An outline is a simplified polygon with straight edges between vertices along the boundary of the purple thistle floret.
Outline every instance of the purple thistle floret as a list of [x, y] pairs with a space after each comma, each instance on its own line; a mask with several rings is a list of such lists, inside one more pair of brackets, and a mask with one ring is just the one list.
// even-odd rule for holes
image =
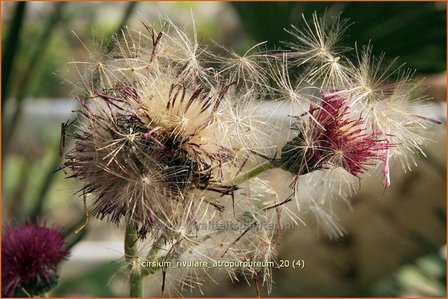
[[68, 252], [64, 247], [64, 238], [61, 232], [58, 230], [34, 224], [26, 224], [18, 227], [6, 226], [4, 229], [2, 245], [2, 296], [12, 297], [17, 289], [31, 295], [45, 292], [49, 290], [57, 278], [56, 270], [59, 263], [68, 257]]
[[[374, 161], [386, 161], [386, 151], [395, 146], [385, 140], [380, 132], [369, 132], [361, 125], [365, 122], [361, 116], [355, 119], [349, 118], [350, 110], [349, 105], [346, 99], [338, 95], [327, 93], [323, 95], [322, 104], [318, 106], [312, 105], [308, 112], [314, 121], [296, 123], [292, 129], [300, 133], [285, 145], [282, 152], [282, 168], [298, 175], [303, 175], [316, 170], [341, 167], [354, 176], [359, 177], [370, 166], [375, 165]], [[301, 120], [300, 116], [296, 119]]]

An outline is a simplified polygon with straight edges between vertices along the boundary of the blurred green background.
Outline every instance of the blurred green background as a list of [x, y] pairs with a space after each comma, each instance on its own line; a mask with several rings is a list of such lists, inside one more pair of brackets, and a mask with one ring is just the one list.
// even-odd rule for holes
[[[67, 71], [67, 62], [86, 60], [86, 50], [76, 36], [90, 49], [107, 44], [112, 35], [127, 25], [133, 28], [141, 28], [140, 19], [157, 21], [158, 15], [167, 15], [178, 23], [190, 25], [193, 13], [199, 37], [212, 48], [211, 39], [242, 53], [256, 42], [268, 41], [268, 48], [274, 49], [280, 47], [280, 42], [290, 38], [284, 29], [294, 24], [300, 28], [302, 12], [309, 18], [314, 11], [331, 16], [341, 14], [353, 23], [340, 44], [353, 47], [356, 42], [362, 45], [372, 41], [374, 54], [385, 51], [390, 58], [397, 56], [409, 67], [417, 69], [417, 76], [427, 76], [432, 84], [427, 93], [435, 98], [434, 104], [444, 121], [446, 56], [446, 7], [444, 3], [373, 3], [329, 2], [309, 3], [305, 2], [257, 3], [242, 2], [228, 3], [196, 2], [96, 3], [6, 3], [2, 2], [2, 107], [3, 223], [47, 220], [64, 228], [69, 246], [73, 246], [72, 258], [62, 270], [60, 285], [52, 296], [79, 296], [112, 297], [126, 295], [126, 278], [122, 266], [122, 253], [112, 249], [122, 242], [121, 231], [112, 225], [93, 220], [89, 227], [76, 236], [73, 232], [83, 221], [83, 210], [80, 198], [73, 195], [78, 186], [73, 180], [65, 180], [63, 172], [54, 172], [60, 165], [59, 149], [60, 123], [66, 121], [75, 107], [71, 86], [64, 81], [72, 76]], [[298, 276], [294, 273], [275, 271], [274, 280], [280, 280], [274, 288], [273, 296], [446, 296], [446, 261], [445, 257], [446, 213], [442, 201], [445, 197], [445, 152], [443, 147], [436, 150], [426, 163], [441, 181], [438, 186], [438, 207], [434, 217], [439, 224], [437, 235], [427, 237], [438, 242], [414, 241], [426, 244], [402, 261], [369, 281], [358, 284], [353, 282], [349, 288], [342, 286], [302, 288]], [[225, 293], [218, 287], [210, 286], [205, 291], [206, 295], [242, 295], [255, 296], [255, 292], [238, 284], [225, 284]], [[110, 249], [97, 255], [93, 254], [100, 247]], [[442, 133], [438, 144], [445, 144], [445, 137]], [[332, 245], [339, 249], [344, 239]]]

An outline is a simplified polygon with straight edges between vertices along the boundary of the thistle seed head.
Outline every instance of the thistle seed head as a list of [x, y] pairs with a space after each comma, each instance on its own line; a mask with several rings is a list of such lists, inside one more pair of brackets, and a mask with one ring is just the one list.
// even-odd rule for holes
[[[288, 51], [270, 53], [261, 49], [264, 43], [257, 44], [241, 56], [228, 49], [223, 55], [214, 53], [199, 43], [195, 27], [190, 33], [167, 18], [161, 20], [160, 26], [143, 24], [145, 31], [123, 30], [115, 39], [115, 50], [110, 53], [96, 54], [88, 49], [91, 61], [73, 63], [81, 78], [78, 115], [79, 121], [73, 135], [74, 143], [66, 155], [64, 165], [83, 185], [80, 192], [87, 195], [92, 215], [117, 223], [126, 218], [137, 226], [143, 240], [139, 255], [141, 260], [168, 260], [172, 262], [238, 262], [235, 267], [181, 267], [164, 269], [163, 285], [172, 286], [172, 293], [180, 296], [182, 291], [202, 286], [218, 268], [233, 279], [264, 284], [270, 292], [272, 285], [272, 266], [276, 253], [275, 247], [286, 223], [292, 220], [296, 224], [303, 223], [301, 216], [308, 211], [314, 214], [321, 228], [335, 239], [345, 232], [332, 214], [331, 201], [354, 194], [354, 185], [365, 172], [382, 163], [386, 186], [390, 185], [389, 170], [391, 160], [398, 157], [406, 168], [413, 162], [412, 154], [422, 151], [427, 140], [426, 132], [434, 120], [415, 111], [424, 106], [424, 99], [417, 95], [417, 85], [410, 80], [412, 72], [401, 72], [394, 64], [383, 64], [384, 57], [374, 58], [370, 45], [364, 47], [355, 63], [344, 57], [348, 48], [338, 47], [338, 40], [346, 28], [346, 23], [338, 17], [331, 22], [314, 14], [311, 21], [304, 19], [304, 27], [287, 30], [295, 40], [286, 44]], [[293, 195], [282, 199], [269, 183], [258, 178], [239, 181], [241, 174], [260, 173], [259, 162], [265, 159], [295, 176], [292, 183]], [[297, 207], [296, 212], [287, 205], [293, 196]], [[156, 266], [143, 270], [152, 273], [163, 268]], [[275, 139], [285, 140], [279, 147]], [[281, 120], [282, 115], [293, 116]], [[242, 182], [237, 187], [233, 181]]]
[[[123, 216], [130, 216], [143, 231], [148, 231], [154, 222], [163, 222], [172, 216], [165, 213], [171, 209], [171, 203], [182, 202], [189, 192], [194, 189], [212, 189], [223, 194], [227, 193], [233, 187], [220, 185], [213, 177], [216, 168], [225, 161], [224, 149], [217, 144], [212, 131], [214, 121], [214, 112], [219, 108], [219, 99], [225, 91], [221, 90], [215, 98], [203, 92], [201, 86], [190, 90], [184, 86], [170, 84], [167, 95], [159, 92], [149, 95], [146, 89], [142, 91], [130, 86], [121, 85], [104, 92], [97, 92], [94, 99], [80, 99], [83, 107], [80, 113], [83, 117], [83, 123], [74, 137], [75, 143], [74, 147], [66, 156], [65, 167], [70, 169], [75, 177], [85, 183], [82, 191], [93, 195], [93, 215], [119, 223]], [[97, 107], [92, 107], [88, 100], [97, 102]], [[161, 98], [164, 94], [168, 99]]]

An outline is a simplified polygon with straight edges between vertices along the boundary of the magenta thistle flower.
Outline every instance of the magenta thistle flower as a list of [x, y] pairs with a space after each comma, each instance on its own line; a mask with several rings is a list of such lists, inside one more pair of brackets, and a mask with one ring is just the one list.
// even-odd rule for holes
[[362, 127], [363, 121], [361, 116], [356, 119], [349, 118], [350, 109], [344, 98], [337, 94], [323, 94], [323, 100], [321, 106], [311, 105], [308, 115], [313, 121], [301, 122], [294, 125], [293, 129], [300, 133], [283, 147], [282, 155], [283, 168], [298, 175], [302, 175], [316, 170], [341, 167], [358, 178], [374, 160], [385, 161], [385, 153], [392, 145], [384, 139], [380, 138], [381, 134], [368, 132]]
[[31, 296], [39, 295], [48, 291], [56, 284], [57, 279], [57, 275], [56, 271], [58, 264], [68, 256], [68, 252], [64, 247], [64, 238], [60, 231], [35, 224], [26, 224], [18, 227], [7, 226], [4, 230], [2, 245], [2, 296], [12, 297], [17, 292], [22, 292], [26, 295]]

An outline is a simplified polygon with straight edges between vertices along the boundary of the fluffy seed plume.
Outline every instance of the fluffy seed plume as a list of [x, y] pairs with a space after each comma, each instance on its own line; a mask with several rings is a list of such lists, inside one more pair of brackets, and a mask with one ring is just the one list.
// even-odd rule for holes
[[348, 84], [349, 80], [349, 68], [347, 62], [342, 54], [350, 48], [338, 46], [338, 43], [348, 26], [346, 21], [342, 20], [338, 17], [330, 19], [325, 15], [319, 18], [315, 12], [310, 22], [302, 15], [304, 26], [300, 29], [294, 26], [290, 29], [286, 30], [295, 40], [284, 44], [293, 51], [287, 54], [291, 59], [293, 64], [305, 68], [306, 78], [313, 84], [320, 84], [323, 89], [330, 90], [338, 89]]
[[[188, 31], [165, 17], [159, 24], [143, 24], [143, 31], [125, 29], [115, 38], [113, 51], [109, 55], [88, 50], [89, 61], [72, 63], [82, 80], [77, 85], [79, 106], [72, 144], [65, 155], [63, 169], [82, 183], [81, 193], [92, 216], [119, 224], [126, 219], [127, 225], [137, 229], [140, 238], [137, 256], [128, 258], [150, 263], [137, 272], [160, 280], [161, 292], [178, 295], [217, 280], [217, 272], [224, 273], [234, 280], [243, 280], [256, 287], [265, 286], [269, 292], [272, 288], [272, 269], [275, 265], [276, 248], [286, 223], [303, 224], [302, 214], [313, 212], [320, 227], [332, 238], [340, 237], [345, 231], [332, 214], [331, 200], [346, 199], [354, 193], [353, 185], [366, 173], [378, 166], [383, 168], [385, 187], [390, 185], [389, 169], [394, 158], [398, 158], [406, 169], [413, 161], [412, 155], [422, 151], [427, 141], [426, 133], [435, 120], [420, 113], [427, 99], [417, 95], [418, 85], [411, 80], [412, 72], [402, 72], [392, 64], [384, 64], [385, 56], [373, 57], [370, 44], [364, 48], [355, 63], [344, 55], [350, 50], [337, 44], [347, 26], [338, 16], [332, 20], [314, 14], [309, 22], [304, 16], [302, 27], [288, 28], [292, 40], [285, 43], [287, 50], [270, 53], [260, 49], [265, 43], [258, 43], [241, 55], [229, 50], [213, 52], [199, 41], [195, 27]], [[275, 185], [256, 177], [271, 168], [280, 168], [293, 182], [284, 199]], [[167, 266], [166, 262], [181, 264], [176, 268]], [[294, 197], [297, 209], [290, 208]], [[68, 123], [61, 127], [68, 132]]]

